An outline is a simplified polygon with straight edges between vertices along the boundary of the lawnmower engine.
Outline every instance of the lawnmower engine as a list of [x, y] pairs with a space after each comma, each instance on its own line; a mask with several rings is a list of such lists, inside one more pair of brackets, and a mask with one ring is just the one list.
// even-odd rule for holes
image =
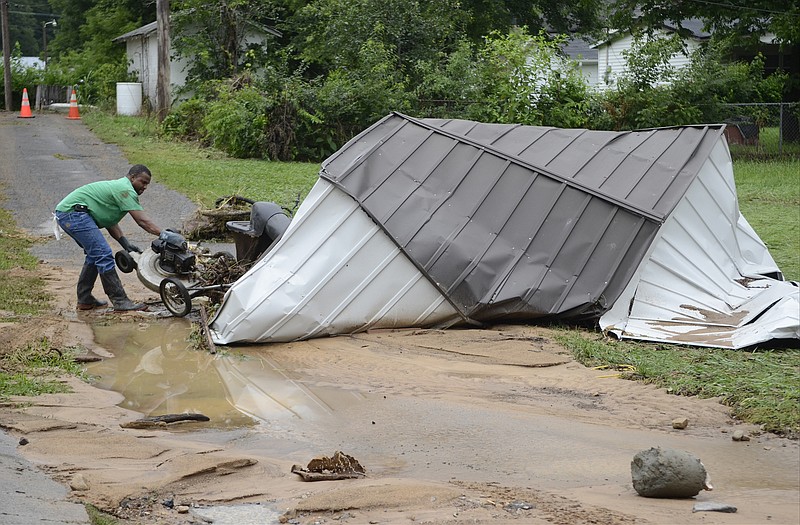
[[158, 265], [161, 270], [169, 273], [183, 275], [190, 274], [194, 271], [196, 263], [196, 257], [194, 253], [188, 249], [188, 244], [186, 240], [182, 235], [170, 230], [163, 230], [157, 239], [153, 240], [151, 244], [151, 248], [158, 256]]

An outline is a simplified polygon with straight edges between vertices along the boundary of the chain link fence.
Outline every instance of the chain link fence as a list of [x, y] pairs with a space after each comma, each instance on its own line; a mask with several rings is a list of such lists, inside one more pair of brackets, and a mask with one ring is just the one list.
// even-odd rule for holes
[[800, 158], [800, 103], [746, 103], [744, 104], [727, 104], [723, 106], [724, 115], [722, 121], [728, 124], [725, 133], [733, 157], [763, 158], [784, 157], [786, 156]]

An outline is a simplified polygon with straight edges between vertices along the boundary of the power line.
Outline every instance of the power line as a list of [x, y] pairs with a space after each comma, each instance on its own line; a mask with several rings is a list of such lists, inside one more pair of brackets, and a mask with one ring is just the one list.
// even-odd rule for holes
[[31, 4], [10, 3], [9, 7], [24, 8], [32, 9], [37, 8], [41, 8], [45, 7], [50, 8], [50, 5], [46, 3], [38, 4], [40, 5], [32, 4]]
[[61, 17], [61, 15], [60, 14], [48, 13], [30, 12], [24, 11], [7, 11], [12, 14], [16, 14], [36, 16], [41, 16], [55, 18]]
[[709, 0], [690, 0], [695, 3], [700, 4], [711, 5], [734, 10], [743, 10], [752, 11], [770, 14], [799, 17], [800, 13], [789, 13], [785, 11], [778, 11], [747, 6], [742, 5], [738, 5], [720, 2], [716, 2]]

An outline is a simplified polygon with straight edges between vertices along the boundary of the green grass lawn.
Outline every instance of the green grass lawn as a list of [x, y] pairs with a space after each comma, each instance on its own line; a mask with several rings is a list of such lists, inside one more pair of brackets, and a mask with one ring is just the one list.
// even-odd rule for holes
[[83, 120], [103, 141], [118, 144], [131, 164], [143, 164], [152, 170], [154, 180], [184, 194], [203, 207], [212, 208], [217, 198], [232, 195], [238, 195], [255, 200], [271, 201], [291, 209], [299, 195], [304, 198], [317, 179], [319, 164], [295, 162], [282, 162], [247, 159], [233, 159], [213, 150], [196, 147], [190, 144], [160, 140], [157, 134], [157, 125], [152, 119], [118, 116], [114, 117], [99, 111], [86, 111], [82, 116]]
[[[622, 376], [659, 385], [678, 395], [694, 395], [702, 397], [719, 397], [740, 419], [762, 425], [765, 430], [796, 436], [800, 431], [800, 349], [751, 349], [739, 351], [614, 341], [593, 330], [563, 329], [559, 341], [570, 349], [577, 360], [589, 366], [606, 366], [623, 370]], [[118, 144], [130, 162], [145, 164], [153, 170], [155, 180], [185, 194], [202, 206], [210, 207], [218, 197], [235, 194], [258, 200], [267, 200], [292, 208], [297, 195], [305, 196], [318, 177], [319, 164], [275, 162], [259, 160], [235, 160], [210, 150], [158, 139], [156, 124], [151, 120], [133, 117], [115, 117], [96, 111], [86, 111], [83, 116], [84, 122], [104, 141]], [[744, 216], [763, 240], [786, 278], [800, 281], [800, 160], [735, 161], [734, 170], [740, 207]]]
[[778, 266], [789, 280], [800, 280], [800, 159], [790, 159], [778, 161], [734, 161], [734, 174], [741, 213], [765, 243]]

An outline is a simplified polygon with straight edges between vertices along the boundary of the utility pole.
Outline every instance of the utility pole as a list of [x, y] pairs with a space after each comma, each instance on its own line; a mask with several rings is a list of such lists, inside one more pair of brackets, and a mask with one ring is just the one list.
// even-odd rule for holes
[[8, 0], [0, 0], [0, 18], [2, 34], [4, 75], [5, 110], [12, 111], [12, 89], [11, 62], [10, 58], [11, 50], [8, 7]]
[[156, 115], [159, 122], [162, 122], [168, 113], [170, 108], [170, 95], [169, 91], [170, 77], [170, 20], [169, 22], [170, 11], [169, 0], [156, 0], [157, 16], [157, 64], [156, 105]]

